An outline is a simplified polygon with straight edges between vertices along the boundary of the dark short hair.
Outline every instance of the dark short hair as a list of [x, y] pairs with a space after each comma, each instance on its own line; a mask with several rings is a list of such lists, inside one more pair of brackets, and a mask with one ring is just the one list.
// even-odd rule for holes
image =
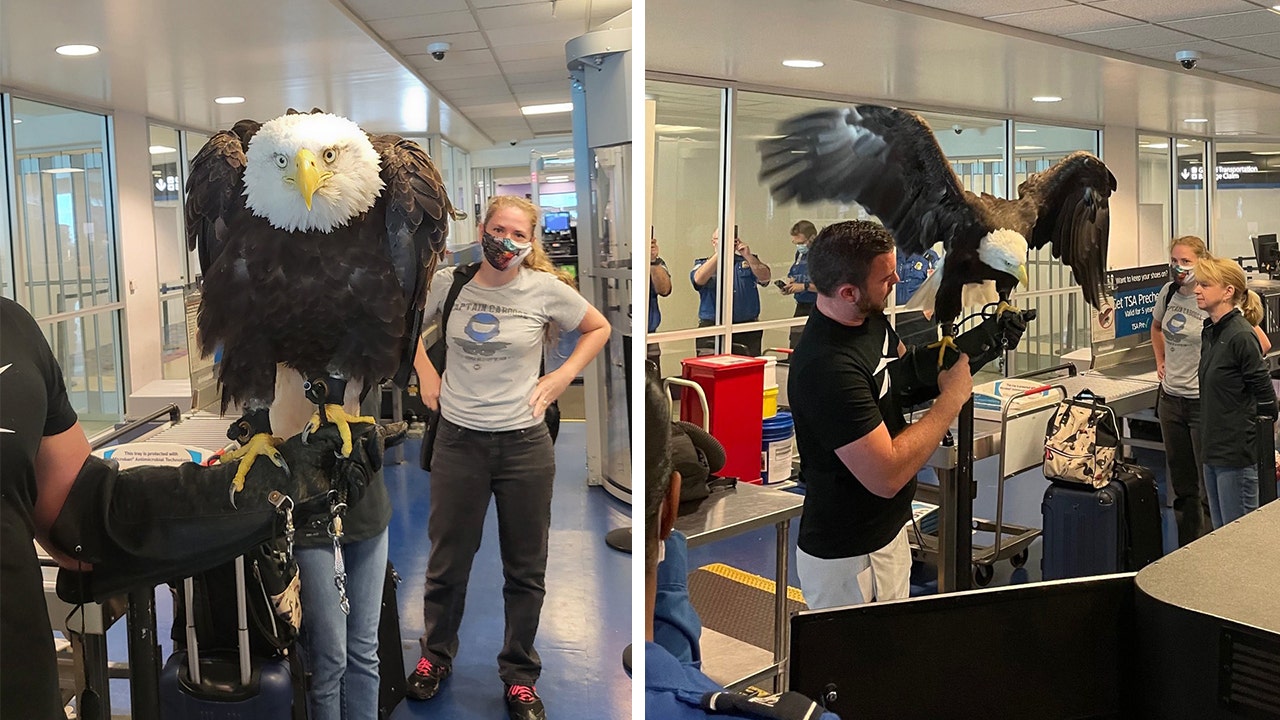
[[808, 265], [811, 280], [820, 293], [831, 296], [838, 287], [847, 283], [860, 288], [864, 287], [872, 260], [876, 257], [894, 249], [894, 243], [891, 235], [882, 225], [868, 221], [859, 220], [835, 223], [827, 226], [820, 232], [811, 244], [808, 256]]
[[815, 225], [811, 222], [807, 220], [800, 220], [791, 227], [790, 235], [801, 235], [807, 239], [813, 239], [817, 232]]
[[646, 373], [645, 402], [645, 529], [646, 569], [656, 565], [658, 545], [657, 535], [662, 505], [670, 486], [672, 467], [670, 447], [671, 421], [670, 404], [661, 384], [655, 375]]

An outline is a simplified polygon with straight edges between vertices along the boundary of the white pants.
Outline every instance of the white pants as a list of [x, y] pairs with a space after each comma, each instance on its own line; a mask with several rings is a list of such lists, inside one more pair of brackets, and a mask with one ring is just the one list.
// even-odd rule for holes
[[886, 546], [869, 554], [845, 558], [829, 559], [816, 558], [797, 548], [797, 572], [806, 604], [812, 610], [905, 598], [909, 597], [911, 560], [907, 532], [905, 527]]

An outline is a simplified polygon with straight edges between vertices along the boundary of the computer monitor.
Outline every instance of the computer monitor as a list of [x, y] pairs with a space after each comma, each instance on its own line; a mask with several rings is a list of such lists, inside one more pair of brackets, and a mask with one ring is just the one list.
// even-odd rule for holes
[[557, 232], [564, 232], [570, 230], [570, 214], [567, 212], [550, 212], [545, 214], [544, 219], [544, 231], [548, 233]]
[[1274, 272], [1280, 264], [1280, 243], [1277, 238], [1277, 233], [1256, 235], [1252, 238], [1255, 251], [1255, 256], [1261, 269]]

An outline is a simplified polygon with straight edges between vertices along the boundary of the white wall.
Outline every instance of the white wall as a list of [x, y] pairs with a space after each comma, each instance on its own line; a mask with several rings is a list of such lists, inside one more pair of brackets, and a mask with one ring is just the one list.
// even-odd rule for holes
[[125, 350], [127, 370], [125, 396], [152, 381], [162, 379], [159, 299], [157, 291], [157, 263], [148, 121], [143, 115], [117, 112], [114, 117], [116, 179], [118, 208], [117, 236], [121, 262], [122, 298], [125, 303], [124, 320]]

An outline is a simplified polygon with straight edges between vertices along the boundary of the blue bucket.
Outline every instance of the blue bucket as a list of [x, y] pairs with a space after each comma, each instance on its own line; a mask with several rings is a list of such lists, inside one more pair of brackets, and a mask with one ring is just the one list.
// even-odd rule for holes
[[764, 420], [762, 426], [761, 483], [766, 484], [786, 481], [791, 478], [794, 441], [794, 424], [790, 412], [781, 411], [772, 417]]

